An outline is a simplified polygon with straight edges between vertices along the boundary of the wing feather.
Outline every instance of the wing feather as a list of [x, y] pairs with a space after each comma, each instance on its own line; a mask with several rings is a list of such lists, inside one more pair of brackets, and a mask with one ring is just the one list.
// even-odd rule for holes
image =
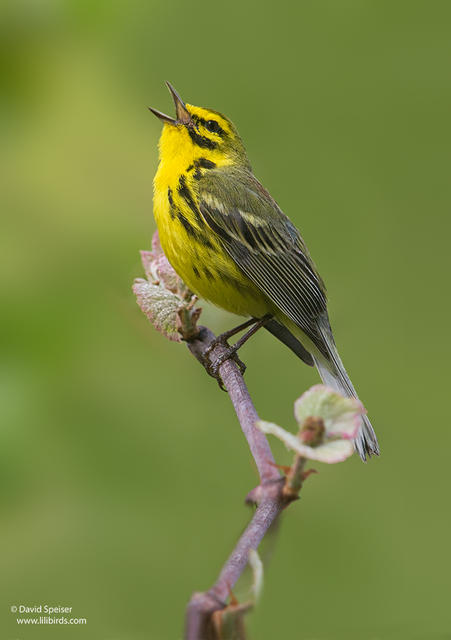
[[309, 336], [323, 354], [326, 348], [318, 326], [319, 318], [328, 313], [325, 287], [314, 265], [298, 231], [256, 179], [249, 172], [208, 171], [207, 176], [200, 181], [198, 197], [199, 209], [206, 223], [217, 236], [226, 251], [247, 277], [287, 316]]

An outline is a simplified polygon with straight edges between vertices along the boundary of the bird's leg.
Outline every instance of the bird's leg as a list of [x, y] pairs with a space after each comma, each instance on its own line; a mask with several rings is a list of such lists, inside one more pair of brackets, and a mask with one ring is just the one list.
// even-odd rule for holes
[[[260, 319], [254, 319], [245, 323], [240, 327], [236, 327], [232, 334], [233, 335], [240, 330], [245, 328], [253, 323], [251, 327], [234, 345], [230, 347], [230, 353], [231, 355], [239, 350], [249, 339], [253, 335], [268, 322], [272, 318], [271, 314], [267, 314]], [[228, 358], [224, 358], [223, 361], [224, 361]]]
[[261, 321], [255, 318], [250, 318], [249, 320], [229, 330], [224, 332], [218, 336], [216, 338], [212, 344], [219, 343], [224, 344], [227, 340], [243, 330]]
[[[272, 316], [267, 314], [260, 319], [252, 318], [248, 321], [230, 330], [223, 333], [216, 337], [206, 350], [204, 355], [208, 372], [217, 379], [220, 386], [223, 390], [222, 382], [219, 373], [219, 368], [227, 359], [234, 359], [239, 366], [242, 374], [244, 374], [246, 367], [244, 363], [237, 357], [237, 352], [259, 329], [265, 325]], [[218, 344], [226, 347], [227, 351], [218, 357], [214, 362], [210, 362], [209, 355]], [[227, 340], [248, 327], [252, 327], [233, 345], [229, 346]]]

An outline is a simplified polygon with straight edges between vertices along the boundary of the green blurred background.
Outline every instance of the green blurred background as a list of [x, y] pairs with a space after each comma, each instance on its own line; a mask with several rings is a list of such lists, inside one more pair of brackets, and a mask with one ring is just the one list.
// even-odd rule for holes
[[[188, 102], [219, 109], [235, 121], [245, 141], [256, 174], [300, 228], [328, 286], [332, 321], [340, 351], [377, 429], [384, 455], [364, 467], [357, 459], [326, 468], [307, 482], [301, 501], [285, 513], [258, 610], [249, 619], [249, 638], [272, 640], [279, 638], [449, 638], [450, 634], [449, 369], [450, 107], [450, 2], [335, 1], [191, 3], [181, 2], [13, 0], [1, 3], [1, 253], [2, 257], [0, 487], [1, 638], [8, 639], [168, 640], [181, 637], [185, 605], [192, 591], [208, 588], [251, 514], [241, 505], [258, 479], [227, 397], [181, 345], [168, 343], [151, 328], [130, 293], [133, 278], [142, 274], [138, 250], [148, 248], [153, 231], [152, 180], [156, 167], [160, 122], [146, 111], [148, 104], [168, 112], [173, 108], [163, 80], [169, 79]], [[293, 400], [319, 378], [269, 335], [260, 334], [243, 351], [249, 387], [261, 416], [291, 428]], [[17, 627], [11, 605], [72, 605], [74, 617], [87, 617], [86, 628]], [[205, 309], [203, 321], [219, 333], [237, 320], [215, 309]], [[290, 460], [285, 450], [273, 444], [280, 463]]]

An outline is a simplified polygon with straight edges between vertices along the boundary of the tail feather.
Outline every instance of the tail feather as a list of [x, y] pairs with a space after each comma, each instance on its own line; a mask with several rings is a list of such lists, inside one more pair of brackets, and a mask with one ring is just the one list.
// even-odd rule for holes
[[[339, 356], [332, 339], [327, 335], [323, 334], [330, 356], [330, 361], [326, 360], [323, 356], [313, 356], [317, 368], [321, 378], [325, 384], [348, 397], [358, 398], [357, 394]], [[366, 461], [367, 457], [374, 455], [379, 455], [380, 451], [376, 435], [370, 421], [366, 415], [363, 418], [363, 424], [354, 442], [355, 448], [362, 460]]]
[[264, 324], [266, 329], [287, 346], [301, 359], [309, 366], [314, 366], [314, 361], [311, 355], [304, 347], [300, 341], [293, 335], [288, 328], [274, 318], [272, 318]]

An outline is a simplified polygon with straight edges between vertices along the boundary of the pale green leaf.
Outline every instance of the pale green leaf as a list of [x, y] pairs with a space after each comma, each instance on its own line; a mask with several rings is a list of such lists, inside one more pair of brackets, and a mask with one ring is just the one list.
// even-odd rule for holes
[[294, 408], [295, 417], [301, 428], [307, 418], [312, 416], [322, 418], [324, 422], [327, 437], [337, 436], [343, 438], [355, 438], [361, 425], [361, 416], [365, 414], [365, 409], [358, 399], [343, 396], [331, 388], [324, 385], [315, 385], [304, 393], [296, 400]]
[[295, 452], [302, 457], [307, 459], [314, 460], [330, 464], [341, 462], [352, 455], [354, 451], [354, 446], [351, 440], [347, 439], [333, 440], [326, 441], [322, 444], [315, 447], [311, 447], [305, 444], [295, 435], [285, 430], [279, 426], [273, 423], [260, 421], [255, 424], [263, 433], [273, 435], [283, 442], [287, 448]]
[[143, 279], [136, 279], [133, 286], [133, 290], [137, 299], [138, 305], [156, 329], [170, 340], [180, 342], [181, 338], [177, 328], [177, 313], [181, 305], [181, 301], [179, 297], [167, 289], [162, 286], [151, 283]]

